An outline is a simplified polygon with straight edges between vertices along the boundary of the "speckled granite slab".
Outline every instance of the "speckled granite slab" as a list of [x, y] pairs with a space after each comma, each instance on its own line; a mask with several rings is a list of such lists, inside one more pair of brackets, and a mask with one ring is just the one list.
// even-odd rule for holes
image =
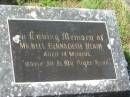
[[[121, 47], [121, 45], [119, 37], [119, 33], [118, 28], [116, 22], [115, 14], [113, 11], [109, 10], [99, 10], [79, 9], [72, 9], [64, 8], [66, 9], [58, 8], [43, 8], [27, 6], [26, 7], [16, 6], [10, 6], [0, 5], [0, 97], [7, 97], [28, 96], [40, 96], [53, 95], [72, 94], [93, 93], [107, 92], [118, 91], [126, 91], [130, 89], [129, 84], [129, 79], [127, 69], [127, 63], [124, 57]], [[94, 80], [73, 81], [69, 81], [43, 82], [33, 83], [35, 82], [29, 83], [18, 83], [14, 82], [14, 75], [13, 66], [11, 58], [10, 43], [9, 39], [8, 26], [8, 19], [33, 19], [56, 20], [87, 21], [97, 21], [95, 22], [101, 21], [105, 22], [108, 29], [109, 42], [109, 46], [111, 49], [114, 66], [116, 75], [115, 79]]]

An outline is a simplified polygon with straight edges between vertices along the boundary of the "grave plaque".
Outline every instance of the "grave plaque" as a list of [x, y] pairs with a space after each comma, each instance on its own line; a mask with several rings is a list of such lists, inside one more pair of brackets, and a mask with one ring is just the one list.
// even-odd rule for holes
[[33, 20], [9, 20], [9, 28], [12, 51], [12, 54], [14, 69], [15, 78], [16, 82], [31, 82], [54, 81], [58, 81], [81, 80], [85, 80], [108, 79], [112, 79], [116, 78], [113, 61], [111, 53], [111, 51], [109, 48], [109, 44], [106, 25], [105, 22], [85, 22], [75, 21], [77, 22], [71, 21], [53, 21]]
[[119, 34], [114, 12], [111, 10], [90, 10], [86, 9], [50, 8], [42, 8], [27, 6], [22, 7], [20, 6], [7, 6], [1, 5], [0, 8], [0, 47], [0, 97], [6, 97], [29, 96], [34, 96], [34, 97], [54, 95], [85, 94], [97, 94], [103, 92], [115, 92], [125, 91], [129, 90], [129, 79], [127, 69], [127, 63], [122, 52]]

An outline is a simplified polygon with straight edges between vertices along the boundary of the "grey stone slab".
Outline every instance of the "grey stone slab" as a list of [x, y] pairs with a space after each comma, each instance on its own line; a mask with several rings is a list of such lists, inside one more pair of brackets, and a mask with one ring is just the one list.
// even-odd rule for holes
[[[0, 97], [6, 97], [27, 96], [42, 96], [51, 95], [72, 94], [93, 93], [107, 92], [118, 91], [126, 91], [130, 89], [129, 84], [129, 79], [127, 69], [127, 63], [121, 48], [121, 43], [120, 41], [118, 27], [116, 23], [116, 20], [114, 11], [110, 10], [99, 10], [81, 9], [71, 8], [73, 9], [63, 8], [44, 8], [28, 6], [10, 6], [0, 5]], [[116, 74], [116, 78], [114, 79], [91, 80], [86, 80], [80, 81], [82, 80], [76, 81], [56, 81], [50, 82], [52, 81], [46, 82], [36, 82], [28, 83], [30, 82], [24, 83], [18, 83], [14, 81], [14, 76], [13, 65], [11, 57], [11, 53], [9, 37], [8, 26], [8, 19], [32, 19], [36, 20], [40, 19], [47, 20], [61, 20], [82, 21], [98, 21], [96, 22], [102, 21], [106, 23], [108, 35], [109, 42], [109, 46], [111, 49], [115, 72]]]

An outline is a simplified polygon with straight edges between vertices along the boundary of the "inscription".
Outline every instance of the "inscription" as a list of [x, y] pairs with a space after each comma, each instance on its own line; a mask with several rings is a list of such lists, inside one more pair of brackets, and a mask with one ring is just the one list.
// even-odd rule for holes
[[112, 58], [111, 51], [107, 46], [109, 42], [107, 34], [107, 31], [106, 26], [104, 22], [99, 23], [97, 22], [77, 22], [69, 21], [71, 22], [59, 21], [47, 21], [25, 20], [9, 20], [9, 28], [10, 36], [13, 61], [15, 77], [15, 81], [18, 82], [28, 82], [57, 81], [81, 80], [85, 80], [106, 79], [111, 79], [115, 78], [115, 74], [113, 61]]

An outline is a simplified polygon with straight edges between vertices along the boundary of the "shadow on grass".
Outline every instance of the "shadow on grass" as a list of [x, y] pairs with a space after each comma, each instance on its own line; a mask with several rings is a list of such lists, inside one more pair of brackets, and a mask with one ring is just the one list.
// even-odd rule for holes
[[130, 71], [130, 52], [126, 51], [124, 53], [126, 60], [128, 63], [128, 68]]

